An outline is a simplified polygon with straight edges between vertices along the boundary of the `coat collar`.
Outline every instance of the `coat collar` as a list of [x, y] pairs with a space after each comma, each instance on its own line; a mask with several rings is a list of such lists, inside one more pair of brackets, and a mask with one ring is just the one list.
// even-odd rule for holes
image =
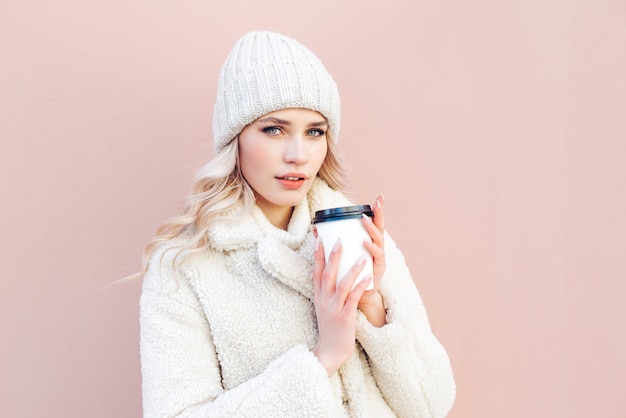
[[339, 192], [332, 189], [322, 180], [317, 178], [301, 203], [295, 207], [286, 231], [272, 225], [258, 206], [254, 205], [251, 210], [235, 217], [219, 220], [208, 230], [212, 247], [221, 251], [233, 251], [246, 249], [256, 246], [260, 265], [268, 273], [289, 287], [309, 298], [313, 299], [312, 269], [314, 240], [311, 227], [311, 220], [315, 211], [333, 207], [351, 205], [350, 201]]
[[[249, 210], [234, 216], [215, 221], [208, 231], [212, 247], [224, 251], [229, 251], [251, 247], [263, 238], [270, 237], [293, 250], [298, 249], [304, 242], [311, 229], [311, 220], [315, 211], [334, 207], [349, 205], [353, 204], [339, 192], [332, 189], [322, 180], [318, 176], [313, 183], [308, 193], [299, 205], [295, 207], [286, 231], [273, 226], [265, 216], [259, 207], [255, 205]], [[241, 207], [237, 207], [233, 213], [241, 212]]]

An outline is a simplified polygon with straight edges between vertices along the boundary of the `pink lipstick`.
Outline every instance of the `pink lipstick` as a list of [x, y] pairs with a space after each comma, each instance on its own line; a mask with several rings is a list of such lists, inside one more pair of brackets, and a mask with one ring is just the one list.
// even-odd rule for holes
[[283, 175], [275, 177], [282, 186], [289, 189], [296, 189], [301, 187], [305, 182], [307, 178], [306, 174], [298, 173], [288, 173]]

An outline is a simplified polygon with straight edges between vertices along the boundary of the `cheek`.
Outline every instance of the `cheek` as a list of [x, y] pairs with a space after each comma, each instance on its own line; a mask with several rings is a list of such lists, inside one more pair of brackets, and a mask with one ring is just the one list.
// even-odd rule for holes
[[239, 157], [240, 161], [239, 162], [242, 172], [245, 177], [256, 172], [263, 167], [262, 162], [267, 159], [267, 154], [262, 147], [256, 146], [253, 144], [246, 144], [245, 146], [240, 148]]
[[315, 156], [314, 158], [318, 167], [318, 172], [325, 159], [328, 152], [328, 146], [326, 142], [324, 142], [314, 150], [314, 154]]

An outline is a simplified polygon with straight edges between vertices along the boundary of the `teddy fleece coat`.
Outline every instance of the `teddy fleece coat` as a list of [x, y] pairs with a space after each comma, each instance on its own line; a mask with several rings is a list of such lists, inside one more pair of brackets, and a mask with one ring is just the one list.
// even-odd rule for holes
[[385, 247], [387, 268], [380, 287], [387, 310], [387, 324], [380, 328], [373, 327], [362, 313], [358, 312], [355, 349], [351, 358], [331, 378], [311, 351], [318, 339], [313, 298], [312, 270], [314, 239], [310, 224], [315, 210], [353, 204], [317, 178], [304, 201], [295, 208], [287, 231], [275, 228], [257, 207], [238, 218], [216, 222], [209, 231], [212, 248], [188, 259], [176, 270], [172, 270], [172, 261], [181, 238], [163, 246], [153, 256], [144, 280], [140, 304], [141, 348], [144, 417], [393, 417], [445, 417], [455, 398], [455, 386], [448, 355], [431, 331], [424, 307], [401, 253], [387, 234]]

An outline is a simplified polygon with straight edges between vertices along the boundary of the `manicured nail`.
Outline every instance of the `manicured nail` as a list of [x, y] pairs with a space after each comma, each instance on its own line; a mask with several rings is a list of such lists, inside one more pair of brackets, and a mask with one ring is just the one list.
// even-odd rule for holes
[[366, 260], [366, 256], [365, 255], [361, 255], [357, 261], [356, 264], [358, 266], [360, 266], [364, 264]]
[[319, 250], [320, 246], [320, 239], [318, 236], [315, 240], [314, 247], [314, 251], [317, 252]]
[[366, 221], [371, 223], [372, 222], [371, 218], [364, 213], [363, 212], [362, 216]]
[[382, 204], [384, 201], [384, 195], [381, 193], [380, 192], [378, 199], [376, 201], [376, 205], [378, 209], [380, 209], [382, 208]]
[[341, 245], [341, 240], [342, 239], [338, 238], [334, 246], [332, 251], [335, 252], [337, 252], [339, 249]]

